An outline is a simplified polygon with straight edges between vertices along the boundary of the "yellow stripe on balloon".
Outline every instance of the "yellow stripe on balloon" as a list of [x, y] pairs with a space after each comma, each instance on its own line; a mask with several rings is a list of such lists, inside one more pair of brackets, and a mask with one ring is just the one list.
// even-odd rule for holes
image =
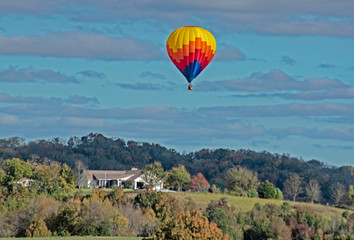
[[216, 43], [215, 39], [210, 32], [202, 28], [198, 27], [181, 27], [173, 32], [169, 37], [167, 41], [167, 43], [168, 47], [172, 49], [174, 53], [178, 51], [178, 49], [183, 49], [183, 45], [189, 45], [190, 40], [191, 41], [195, 41], [196, 38], [200, 38], [202, 42], [206, 42], [206, 43], [211, 49], [213, 53], [215, 53], [216, 47]]

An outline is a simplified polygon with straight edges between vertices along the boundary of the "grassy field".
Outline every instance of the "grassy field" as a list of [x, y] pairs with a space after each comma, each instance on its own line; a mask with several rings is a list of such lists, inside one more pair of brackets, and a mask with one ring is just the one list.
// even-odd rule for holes
[[[73, 237], [57, 237], [39, 238], [29, 238], [32, 240], [140, 240], [144, 238], [136, 237], [102, 237], [96, 236], [98, 237], [88, 236], [81, 237], [75, 236], [71, 236]], [[14, 239], [20, 240], [25, 238], [0, 238], [2, 240], [16, 240]]]
[[[224, 197], [228, 199], [228, 206], [234, 206], [237, 210], [241, 212], [245, 212], [249, 211], [253, 208], [256, 203], [258, 203], [263, 206], [268, 203], [270, 203], [278, 205], [282, 205], [284, 201], [282, 200], [269, 199], [251, 198], [239, 197], [223, 194], [199, 193], [193, 193], [185, 192], [181, 193], [168, 193], [175, 198], [180, 202], [186, 201], [190, 198], [195, 203], [197, 208], [204, 210], [209, 203], [213, 200], [216, 201]], [[334, 215], [341, 215], [345, 210], [318, 204], [303, 203], [301, 202], [296, 202], [286, 201], [294, 206], [299, 206], [310, 207], [316, 212], [322, 215], [322, 214], [326, 217], [330, 217]]]

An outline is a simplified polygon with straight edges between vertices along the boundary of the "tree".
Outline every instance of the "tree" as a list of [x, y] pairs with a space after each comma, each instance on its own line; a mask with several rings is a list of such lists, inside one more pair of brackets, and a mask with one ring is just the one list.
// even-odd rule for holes
[[221, 229], [224, 234], [228, 232], [229, 228], [231, 227], [230, 224], [231, 224], [230, 221], [229, 217], [223, 209], [219, 208], [212, 208], [207, 210], [207, 217], [210, 222], [213, 222], [217, 224], [217, 227]]
[[23, 161], [18, 158], [13, 158], [5, 161], [2, 165], [2, 167], [6, 175], [2, 177], [2, 185], [8, 186], [9, 185], [15, 181], [19, 180], [26, 177], [30, 178], [32, 175], [31, 163]]
[[348, 194], [348, 198], [347, 196], [348, 200], [348, 204], [350, 205], [354, 205], [354, 190], [353, 185], [350, 185], [349, 187]]
[[126, 195], [125, 197], [124, 192], [121, 188], [115, 187], [114, 186], [113, 191], [112, 191], [108, 194], [108, 198], [114, 206], [119, 206], [126, 201]]
[[35, 182], [39, 185], [39, 191], [48, 193], [53, 196], [59, 197], [59, 194], [72, 192], [76, 186], [76, 180], [74, 172], [70, 167], [66, 164], [61, 165], [57, 163], [52, 163], [48, 165], [36, 163], [34, 166], [34, 171], [33, 178], [38, 181]]
[[26, 231], [26, 237], [49, 237], [51, 234], [46, 225], [46, 224], [43, 219], [39, 218], [34, 218], [34, 219]]
[[49, 165], [37, 163], [35, 164], [34, 165], [34, 169], [33, 178], [35, 179], [39, 186], [39, 191], [42, 192], [48, 193], [51, 195], [59, 191], [60, 189], [59, 184], [60, 186], [58, 179], [60, 179], [60, 174], [61, 166], [57, 163], [52, 163]]
[[274, 189], [276, 190], [275, 199], [283, 200], [281, 199], [283, 199], [283, 195], [282, 191], [278, 188]]
[[195, 210], [191, 212], [187, 211], [183, 211], [179, 214], [171, 219], [166, 219], [156, 231], [152, 238], [152, 239], [157, 240], [161, 240], [165, 239], [174, 240], [187, 239], [191, 240], [198, 239], [208, 239], [219, 240], [223, 239], [223, 235], [221, 230], [217, 226], [214, 222], [209, 222], [207, 218], [198, 210]]
[[311, 179], [305, 188], [305, 191], [308, 198], [310, 199], [311, 203], [313, 203], [315, 201], [319, 201], [320, 197], [321, 197], [321, 193], [319, 184], [317, 180], [313, 179]]
[[275, 198], [276, 193], [276, 189], [275, 189], [274, 185], [267, 180], [266, 181], [262, 183], [259, 189], [258, 193], [260, 198], [264, 198], [269, 199]]
[[331, 200], [336, 204], [340, 204], [343, 199], [346, 193], [345, 186], [343, 184], [339, 183], [335, 183], [330, 186], [330, 194]]
[[293, 174], [292, 176], [285, 181], [284, 188], [284, 192], [295, 201], [296, 201], [296, 197], [302, 192], [301, 183], [302, 181], [298, 174]]
[[228, 171], [226, 178], [227, 186], [229, 190], [234, 192], [238, 195], [243, 196], [247, 196], [250, 191], [257, 188], [259, 184], [256, 173], [252, 171], [245, 168], [239, 167], [234, 167]]
[[164, 179], [165, 175], [165, 173], [160, 162], [154, 162], [154, 163], [146, 165], [145, 167], [146, 168], [142, 170], [142, 179], [150, 186], [155, 187]]
[[89, 169], [88, 168], [81, 160], [79, 160], [75, 162], [75, 166], [74, 170], [75, 172], [75, 176], [77, 180], [79, 187], [79, 188], [84, 187], [87, 185], [86, 173], [84, 172]]
[[175, 189], [177, 189], [177, 191], [181, 191], [182, 187], [187, 186], [190, 182], [191, 179], [189, 174], [183, 165], [180, 165], [177, 167], [172, 168], [170, 172], [168, 173], [166, 181], [169, 184]]
[[190, 182], [190, 183], [189, 187], [191, 191], [198, 192], [206, 192], [210, 187], [210, 185], [202, 173], [199, 173], [195, 176], [194, 176]]
[[76, 179], [74, 171], [66, 164], [63, 164], [60, 171], [60, 187], [62, 188], [63, 192], [67, 193], [71, 192], [75, 189], [76, 185]]

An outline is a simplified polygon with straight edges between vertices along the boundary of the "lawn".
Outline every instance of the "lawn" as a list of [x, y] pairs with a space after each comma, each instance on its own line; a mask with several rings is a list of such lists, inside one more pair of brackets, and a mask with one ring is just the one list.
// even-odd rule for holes
[[[251, 210], [257, 202], [262, 206], [268, 203], [279, 205], [279, 206], [283, 204], [284, 200], [267, 199], [253, 198], [239, 197], [223, 194], [199, 193], [179, 192], [181, 193], [168, 193], [175, 198], [180, 202], [188, 200], [190, 198], [195, 203], [197, 208], [204, 210], [209, 203], [213, 200], [216, 201], [222, 198], [228, 198], [228, 205], [236, 207], [237, 210], [241, 212], [247, 212]], [[316, 212], [320, 214], [324, 214], [325, 217], [329, 217], [332, 215], [341, 215], [345, 210], [328, 206], [317, 204], [312, 204], [308, 203], [287, 201], [289, 203], [294, 206], [299, 206], [310, 207]]]
[[268, 203], [272, 203], [280, 205], [284, 202], [280, 200], [270, 199], [248, 198], [243, 197], [239, 197], [223, 194], [200, 193], [179, 192], [181, 193], [168, 193], [179, 201], [188, 200], [190, 197], [195, 203], [197, 208], [204, 210], [209, 203], [213, 200], [216, 201], [222, 198], [228, 198], [228, 206], [235, 206], [238, 211], [245, 212], [250, 211], [254, 207], [255, 203], [260, 203], [258, 204], [264, 205]]

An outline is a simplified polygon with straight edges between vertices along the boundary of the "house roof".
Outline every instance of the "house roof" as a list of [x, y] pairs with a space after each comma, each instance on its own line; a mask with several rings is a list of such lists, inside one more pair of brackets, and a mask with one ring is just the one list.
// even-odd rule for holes
[[141, 176], [142, 175], [140, 170], [135, 169], [133, 170], [125, 170], [121, 171], [107, 170], [87, 170], [86, 173], [86, 177], [88, 181], [95, 180], [116, 180], [120, 179], [131, 180], [129, 181], [134, 180]]

